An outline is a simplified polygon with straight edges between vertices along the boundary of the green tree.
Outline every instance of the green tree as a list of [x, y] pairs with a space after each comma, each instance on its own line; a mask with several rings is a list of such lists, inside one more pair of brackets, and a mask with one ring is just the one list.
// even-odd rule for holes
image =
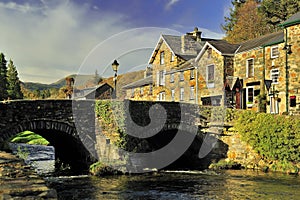
[[240, 6], [241, 8], [242, 2], [238, 0], [233, 0], [232, 2], [231, 0], [232, 8], [231, 6], [229, 16], [225, 16], [224, 21], [225, 19], [225, 24], [222, 24], [221, 27], [225, 32], [227, 36], [230, 33], [228, 32], [232, 32], [235, 24], [236, 24], [237, 20], [237, 14], [239, 11]]
[[12, 60], [10, 60], [8, 65], [7, 74], [7, 81], [8, 85], [7, 89], [8, 97], [11, 99], [23, 99], [23, 94], [21, 90], [20, 81], [19, 79], [17, 70]]
[[240, 43], [247, 40], [256, 38], [262, 35], [272, 32], [272, 28], [267, 25], [265, 18], [265, 16], [260, 13], [258, 9], [260, 4], [258, 0], [248, 0], [244, 2], [246, 3], [236, 2], [232, 5], [236, 6], [231, 13], [231, 17], [227, 19], [227, 24], [223, 28], [226, 32], [226, 40], [232, 43]]
[[0, 53], [0, 101], [3, 100], [7, 99], [8, 96], [7, 91], [7, 61], [6, 62], [5, 57], [3, 53]]
[[266, 23], [272, 26], [274, 30], [276, 30], [279, 24], [283, 22], [289, 18], [292, 15], [300, 11], [300, 1], [298, 0], [263, 0], [261, 3], [259, 10], [265, 17], [266, 19]]

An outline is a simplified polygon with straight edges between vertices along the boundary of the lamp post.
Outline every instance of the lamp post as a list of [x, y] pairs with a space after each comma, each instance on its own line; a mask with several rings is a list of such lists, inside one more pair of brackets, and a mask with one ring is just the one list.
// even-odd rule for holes
[[273, 111], [272, 113], [273, 113], [277, 114], [279, 110], [278, 105], [279, 104], [275, 102], [277, 101], [278, 103], [279, 100], [278, 95], [279, 91], [275, 90], [275, 86], [276, 85], [272, 84], [272, 80], [266, 80], [265, 78], [264, 82], [266, 86], [267, 90], [269, 94], [269, 96], [272, 96], [273, 98], [273, 102], [270, 104], [273, 105], [273, 108], [269, 108], [274, 110]]
[[114, 76], [113, 80], [114, 82], [114, 88], [113, 99], [116, 99], [117, 95], [117, 73], [119, 65], [120, 64], [116, 61], [118, 60], [114, 60], [114, 62], [112, 64], [112, 68], [115, 73]]

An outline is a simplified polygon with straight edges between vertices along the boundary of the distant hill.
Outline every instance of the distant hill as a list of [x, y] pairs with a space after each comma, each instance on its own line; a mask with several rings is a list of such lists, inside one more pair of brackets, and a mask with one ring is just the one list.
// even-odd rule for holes
[[[24, 82], [23, 85], [27, 90], [33, 90], [31, 91], [38, 90], [44, 90], [54, 88], [58, 89], [66, 85], [66, 81], [65, 78], [62, 78], [55, 82], [50, 84], [37, 83], [33, 82]], [[96, 75], [71, 75], [67, 77], [72, 77], [76, 80], [75, 81], [76, 88], [81, 88], [88, 87], [93, 84], [94, 76]]]
[[[124, 74], [120, 74], [118, 75], [117, 84], [117, 92], [118, 98], [122, 99], [126, 96], [126, 91], [122, 90], [122, 87], [128, 84], [144, 78], [144, 74], [145, 70], [141, 70], [139, 71], [129, 72]], [[51, 84], [46, 84], [30, 82], [26, 82], [22, 83], [22, 86], [27, 93], [38, 91], [41, 91], [51, 89], [59, 89], [65, 86], [66, 86], [66, 82], [65, 78], [63, 78]], [[82, 89], [95, 86], [96, 85], [95, 80], [95, 75], [71, 75], [67, 77], [73, 77], [75, 80], [75, 88], [78, 89]], [[98, 84], [107, 83], [113, 87], [114, 87], [113, 77], [109, 77], [107, 78], [100, 78], [103, 80]], [[57, 98], [58, 93], [55, 95], [51, 97], [53, 98]], [[35, 98], [31, 96], [27, 98]], [[29, 94], [26, 96], [30, 96]]]

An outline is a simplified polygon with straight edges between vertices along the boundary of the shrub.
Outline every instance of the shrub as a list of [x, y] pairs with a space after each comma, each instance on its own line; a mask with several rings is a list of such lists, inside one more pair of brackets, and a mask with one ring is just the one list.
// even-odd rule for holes
[[237, 130], [241, 136], [242, 139], [252, 146], [254, 150], [262, 156], [265, 160], [272, 161], [277, 161], [287, 163], [289, 162], [294, 163], [300, 163], [300, 119], [293, 116], [275, 115], [263, 113], [258, 113], [251, 111], [242, 111], [238, 113], [238, 117], [234, 125], [235, 130]]

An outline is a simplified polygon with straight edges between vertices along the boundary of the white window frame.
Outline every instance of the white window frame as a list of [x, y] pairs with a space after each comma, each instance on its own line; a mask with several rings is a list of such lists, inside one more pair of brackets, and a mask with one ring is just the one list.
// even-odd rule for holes
[[275, 69], [271, 69], [270, 72], [270, 79], [272, 80], [272, 84], [279, 84], [279, 76], [280, 72], [279, 74], [279, 68], [273, 68]]
[[[206, 67], [206, 76], [207, 88], [213, 88], [215, 85], [214, 80], [215, 82], [215, 65], [213, 64], [209, 65]], [[213, 67], [211, 68], [213, 68], [213, 74], [212, 79], [209, 75], [209, 68]]]
[[184, 81], [184, 71], [180, 71], [180, 81]]
[[153, 91], [153, 85], [151, 83], [149, 86], [149, 94], [152, 95]]
[[[253, 78], [254, 76], [254, 58], [249, 58], [251, 59], [247, 59], [246, 64], [246, 77], [249, 78]], [[249, 62], [252, 61], [252, 73], [250, 76], [249, 71]]]
[[160, 65], [166, 64], [165, 63], [165, 57], [164, 59], [165, 52], [163, 51], [161, 52], [160, 53]]
[[171, 92], [171, 100], [174, 101], [175, 101], [175, 89], [172, 89]]
[[195, 90], [194, 86], [190, 86], [190, 100], [194, 100], [195, 98]]
[[161, 86], [165, 86], [165, 80], [166, 70], [162, 70], [160, 71], [159, 72], [159, 85]]
[[175, 79], [175, 73], [171, 73], [170, 76], [170, 83], [174, 83]]
[[140, 95], [143, 95], [144, 93], [144, 88], [142, 87], [140, 87]]
[[[271, 49], [271, 56], [270, 54], [271, 58], [278, 58], [279, 56], [279, 48], [277, 44], [276, 46], [272, 46]], [[276, 49], [278, 50], [275, 50]]]
[[184, 88], [182, 86], [180, 89], [180, 101], [184, 101]]
[[159, 95], [159, 101], [165, 101], [165, 97], [166, 97], [164, 90], [163, 92], [160, 92]]
[[195, 77], [195, 70], [194, 69], [190, 69], [190, 79], [194, 79]]
[[[247, 107], [252, 107], [254, 102], [254, 88], [253, 86], [251, 87], [247, 87], [246, 90], [246, 101]], [[249, 91], [250, 89], [253, 90], [252, 92], [253, 100], [251, 101], [249, 101]], [[247, 103], [249, 102], [253, 102], [251, 104]]]

